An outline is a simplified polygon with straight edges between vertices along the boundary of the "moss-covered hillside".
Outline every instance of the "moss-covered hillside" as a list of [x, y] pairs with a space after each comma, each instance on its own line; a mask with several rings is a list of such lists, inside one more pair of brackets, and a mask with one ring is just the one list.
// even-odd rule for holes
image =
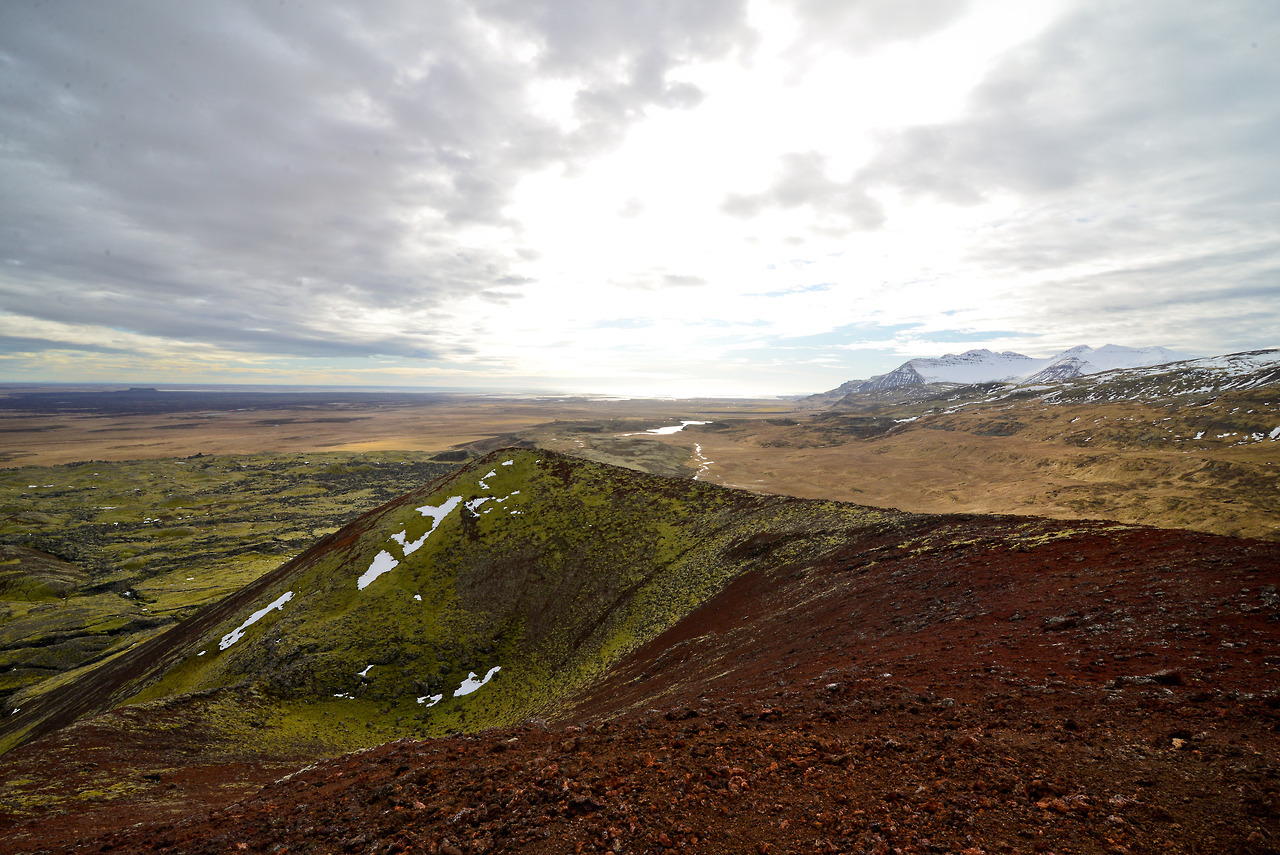
[[[470, 731], [557, 711], [557, 703], [625, 654], [673, 624], [747, 568], [813, 556], [900, 515], [851, 505], [759, 496], [687, 480], [659, 477], [534, 450], [506, 450], [493, 453], [359, 519], [242, 591], [67, 687], [69, 695], [100, 695], [101, 706], [125, 700], [172, 708], [185, 697], [206, 705], [209, 691], [233, 689], [267, 705], [252, 739], [283, 744], [310, 740], [345, 747], [401, 735]], [[62, 701], [52, 694], [19, 717], [34, 722]]]
[[0, 470], [0, 715], [64, 680], [64, 674], [92, 665], [149, 638], [238, 591], [364, 512], [457, 468], [414, 453], [385, 452], [366, 454], [330, 453], [211, 456], [116, 462], [98, 461]]

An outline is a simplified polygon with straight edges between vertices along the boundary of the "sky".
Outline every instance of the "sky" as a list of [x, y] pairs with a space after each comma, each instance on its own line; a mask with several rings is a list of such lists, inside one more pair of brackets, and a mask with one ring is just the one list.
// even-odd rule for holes
[[194, 3], [166, 0], [8, 0], [0, 5], [0, 382], [245, 383], [410, 386], [657, 396], [807, 394], [890, 370], [906, 360], [983, 347], [1044, 357], [1078, 344], [1155, 346], [1202, 356], [1280, 345], [1280, 7], [1270, 0], [808, 0], [529, 0]]

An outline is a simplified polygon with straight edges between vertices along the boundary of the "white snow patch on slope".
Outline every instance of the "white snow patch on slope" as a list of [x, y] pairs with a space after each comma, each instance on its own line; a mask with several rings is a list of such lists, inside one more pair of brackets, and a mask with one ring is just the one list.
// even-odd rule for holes
[[357, 580], [358, 589], [364, 589], [380, 576], [394, 569], [400, 563], [391, 554], [384, 550], [377, 554], [367, 570]]
[[1035, 359], [1013, 352], [996, 353], [986, 349], [973, 349], [960, 354], [947, 354], [939, 358], [916, 358], [905, 363], [927, 382], [938, 382], [968, 384], [987, 382], [1008, 381], [1030, 376], [1046, 367], [1058, 358]]
[[1193, 358], [1162, 347], [1147, 347], [1133, 348], [1108, 344], [1098, 348], [1080, 345], [1046, 358], [1034, 358], [1011, 351], [997, 353], [987, 349], [974, 349], [958, 354], [947, 354], [938, 358], [917, 358], [906, 361], [897, 371], [909, 367], [926, 382], [968, 384], [995, 382], [1014, 382], [1030, 378], [1042, 371], [1063, 364], [1071, 363], [1079, 374], [1088, 375], [1119, 369], [1134, 369]]
[[437, 507], [429, 505], [415, 508], [421, 515], [432, 519], [432, 525], [417, 541], [405, 543], [406, 531], [392, 536], [392, 539], [400, 543], [403, 549], [403, 553], [406, 557], [421, 547], [428, 537], [437, 529], [441, 522], [462, 500], [461, 495], [450, 498]]
[[704, 455], [700, 444], [695, 443], [694, 462], [698, 467], [698, 471], [695, 474], [693, 480], [697, 481], [709, 470], [710, 466], [714, 461], [710, 460]]
[[282, 609], [285, 604], [293, 598], [293, 592], [289, 591], [279, 597], [269, 605], [254, 613], [238, 627], [230, 633], [226, 634], [221, 640], [219, 646], [219, 650], [225, 650], [242, 638], [245, 630], [273, 610]]
[[501, 666], [495, 666], [488, 671], [483, 679], [478, 679], [475, 672], [470, 672], [467, 678], [453, 694], [454, 697], [463, 696], [474, 692], [491, 680], [495, 674], [501, 670]]

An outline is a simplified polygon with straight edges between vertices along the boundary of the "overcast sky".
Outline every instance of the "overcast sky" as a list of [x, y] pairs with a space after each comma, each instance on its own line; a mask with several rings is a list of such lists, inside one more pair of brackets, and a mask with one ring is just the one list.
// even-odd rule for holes
[[1280, 345], [1280, 8], [1271, 0], [972, 0], [696, 0], [415, 0], [347, 3], [6, 0], [0, 4], [0, 381], [248, 382], [442, 386], [662, 395], [811, 393], [889, 370], [908, 358], [982, 347], [1045, 356], [1077, 344], [1161, 345], [1199, 356]]

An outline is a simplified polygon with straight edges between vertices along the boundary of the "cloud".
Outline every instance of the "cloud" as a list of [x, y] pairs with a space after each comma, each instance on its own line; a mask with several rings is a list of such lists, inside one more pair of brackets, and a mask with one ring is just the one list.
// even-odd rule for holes
[[[1010, 53], [977, 89], [964, 116], [952, 122], [906, 129], [883, 136], [879, 153], [858, 178], [863, 186], [884, 186], [964, 204], [1004, 191], [1042, 196], [1137, 182], [1150, 192], [1177, 191], [1179, 182], [1197, 180], [1217, 185], [1204, 193], [1221, 201], [1252, 202], [1275, 198], [1280, 175], [1271, 165], [1269, 142], [1280, 132], [1280, 107], [1273, 96], [1280, 81], [1280, 53], [1252, 47], [1260, 37], [1273, 46], [1280, 35], [1280, 21], [1256, 3], [1125, 5], [1085, 2], [1040, 37]], [[1187, 61], [1195, 56], [1214, 56], [1212, 63]]]
[[898, 41], [918, 39], [945, 28], [964, 16], [972, 4], [966, 0], [863, 0], [853, 3], [842, 0], [796, 0], [791, 5], [802, 23], [800, 37], [796, 39], [795, 52], [800, 53], [835, 44], [850, 49], [865, 51]]
[[[676, 109], [697, 103], [696, 87], [668, 76], [678, 63], [730, 50], [747, 31], [741, 2], [713, 2], [682, 10], [664, 3], [522, 3], [489, 4], [381, 2], [341, 8], [234, 2], [192, 10], [156, 1], [79, 6], [7, 4], [0, 14], [0, 65], [7, 80], [0, 107], [0, 181], [6, 188], [0, 241], [5, 307], [38, 319], [94, 323], [248, 349], [306, 355], [365, 352], [437, 356], [450, 349], [432, 327], [461, 299], [511, 302], [530, 281], [516, 269], [537, 252], [503, 211], [523, 176], [595, 157], [615, 144], [649, 104]], [[572, 76], [583, 123], [565, 130], [532, 106], [527, 85], [537, 72]], [[372, 333], [349, 320], [368, 313], [398, 313], [401, 320]]]
[[540, 74], [576, 82], [574, 106], [579, 123], [571, 143], [593, 149], [618, 143], [627, 125], [641, 117], [646, 108], [688, 109], [697, 106], [706, 94], [689, 80], [672, 79], [672, 73], [688, 63], [721, 57], [746, 48], [755, 38], [748, 23], [745, 0], [713, 0], [691, 4], [675, 4], [650, 0], [558, 0], [531, 3], [524, 0], [490, 0], [479, 6], [490, 20], [505, 23], [517, 37], [529, 41], [537, 50], [536, 68]]
[[123, 348], [110, 347], [92, 343], [67, 342], [37, 337], [25, 336], [12, 336], [0, 334], [0, 354], [36, 353], [51, 350], [68, 350], [95, 353], [125, 353], [130, 351]]
[[746, 296], [768, 297], [773, 298], [793, 296], [799, 294], [822, 292], [826, 292], [832, 290], [832, 283], [825, 282], [809, 285], [797, 286], [771, 291], [745, 295]]
[[[972, 230], [955, 272], [1007, 284], [983, 306], [993, 321], [1102, 340], [1141, 341], [1210, 351], [1226, 342], [1267, 341], [1266, 325], [1275, 322], [1263, 294], [1275, 286], [1280, 259], [1274, 201], [1280, 197], [1280, 170], [1275, 169], [1273, 141], [1280, 137], [1280, 52], [1264, 48], [1280, 44], [1280, 20], [1260, 4], [1246, 1], [1209, 5], [1080, 3], [1037, 38], [1006, 54], [971, 96], [966, 111], [951, 121], [882, 133], [877, 152], [850, 182], [870, 196], [894, 195], [910, 203], [1002, 207], [1008, 212]], [[1012, 319], [1005, 310], [1015, 304], [1026, 314]], [[1202, 305], [1202, 317], [1187, 308]]]
[[855, 183], [834, 180], [827, 176], [827, 157], [818, 151], [788, 153], [781, 158], [778, 173], [770, 186], [763, 191], [752, 194], [732, 193], [726, 196], [720, 208], [723, 212], [733, 217], [752, 218], [771, 210], [791, 210], [803, 207], [810, 209], [815, 227], [827, 229], [861, 230], [878, 228], [884, 221], [884, 213], [880, 204]]
[[544, 72], [598, 78], [610, 77], [625, 86], [634, 86], [637, 80], [661, 81], [664, 72], [673, 65], [703, 57], [717, 57], [733, 51], [753, 39], [743, 0], [709, 0], [694, 5], [640, 0], [562, 0], [558, 2], [526, 2], [522, 0], [486, 0], [478, 5], [487, 16], [509, 23], [539, 47], [538, 67]]
[[[830, 380], [884, 370], [882, 353], [986, 336], [1086, 343], [1154, 343], [1204, 352], [1274, 343], [1279, 181], [1272, 150], [1280, 132], [1280, 20], [1261, 0], [1161, 4], [1063, 0], [1042, 7], [994, 0], [840, 0], [667, 2], [663, 0], [379, 0], [343, 6], [229, 0], [192, 9], [154, 0], [0, 5], [0, 296], [8, 345], [70, 363], [97, 348], [124, 348], [141, 366], [186, 349], [189, 364], [316, 365], [395, 364], [395, 371], [551, 377], [682, 371], [709, 387], [737, 370], [722, 355], [735, 344], [762, 361], [829, 365]], [[674, 361], [661, 349], [709, 330], [725, 338]], [[902, 329], [851, 337], [840, 327], [857, 320]]]
[[649, 329], [655, 326], [655, 321], [649, 318], [637, 317], [623, 317], [625, 318], [603, 319], [590, 324], [593, 329], [618, 329], [622, 330]]
[[629, 290], [654, 291], [694, 288], [708, 284], [706, 279], [697, 275], [669, 273], [662, 269], [637, 271], [634, 275], [612, 279], [609, 284]]

